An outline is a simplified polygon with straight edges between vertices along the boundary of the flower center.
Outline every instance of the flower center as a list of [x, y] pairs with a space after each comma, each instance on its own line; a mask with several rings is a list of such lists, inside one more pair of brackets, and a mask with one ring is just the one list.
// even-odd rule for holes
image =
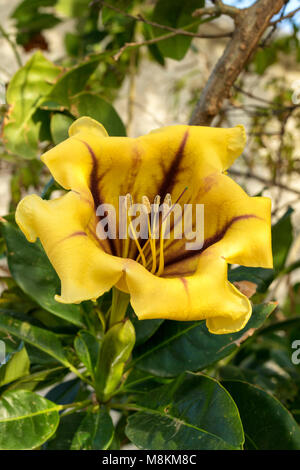
[[[147, 196], [142, 196], [142, 202], [139, 209], [147, 220], [147, 239], [145, 243], [141, 244], [139, 238], [136, 228], [133, 223], [131, 212], [133, 205], [133, 200], [130, 194], [125, 195], [125, 205], [127, 216], [128, 229], [131, 233], [131, 238], [133, 239], [138, 251], [136, 261], [142, 263], [145, 268], [149, 270], [153, 274], [159, 276], [163, 273], [165, 260], [164, 251], [166, 244], [165, 239], [170, 237], [170, 224], [169, 217], [174, 207], [179, 201], [187, 189], [186, 187], [173, 205], [170, 193], [167, 193], [162, 204], [160, 204], [161, 200], [159, 195], [155, 196], [152, 206]], [[123, 244], [122, 256], [127, 257], [129, 253], [129, 237], [126, 237]], [[174, 220], [173, 230], [176, 224], [176, 220]]]

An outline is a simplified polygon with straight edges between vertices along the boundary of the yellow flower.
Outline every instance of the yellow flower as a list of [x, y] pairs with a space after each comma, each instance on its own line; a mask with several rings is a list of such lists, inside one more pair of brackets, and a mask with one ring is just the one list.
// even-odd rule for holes
[[[42, 158], [57, 182], [69, 191], [58, 199], [44, 200], [35, 195], [26, 196], [19, 204], [16, 214], [16, 221], [30, 242], [34, 242], [38, 236], [61, 281], [61, 294], [55, 300], [65, 303], [76, 303], [89, 299], [95, 299], [113, 286], [130, 294], [130, 302], [139, 319], [163, 318], [177, 320], [205, 320], [210, 332], [220, 334], [238, 331], [244, 327], [251, 315], [252, 308], [249, 299], [227, 280], [227, 263], [272, 268], [270, 218], [271, 200], [263, 197], [250, 197], [226, 174], [226, 170], [241, 153], [246, 140], [243, 125], [227, 129], [180, 125], [161, 128], [139, 138], [109, 137], [102, 125], [89, 118], [83, 117], [71, 124], [69, 138], [44, 154]], [[134, 237], [125, 239], [99, 239], [95, 231], [100, 219], [95, 215], [99, 204], [111, 204], [119, 215], [119, 196], [126, 196], [127, 207], [134, 203], [157, 204], [162, 200], [172, 209], [171, 199], [182, 207], [186, 204], [204, 204], [204, 243], [201, 249], [186, 250], [186, 239], [177, 239], [172, 233], [170, 239], [163, 239], [164, 219], [160, 219], [157, 240], [150, 237], [148, 241], [135, 238], [131, 218], [128, 222]]]

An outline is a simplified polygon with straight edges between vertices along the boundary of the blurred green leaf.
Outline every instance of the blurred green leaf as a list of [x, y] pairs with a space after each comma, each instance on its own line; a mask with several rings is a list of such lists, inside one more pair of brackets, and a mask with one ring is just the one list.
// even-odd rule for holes
[[281, 218], [272, 228], [272, 246], [274, 265], [274, 269], [278, 272], [284, 268], [287, 257], [291, 246], [293, 241], [293, 229], [291, 220], [291, 216], [294, 211], [289, 207], [285, 214]]
[[71, 111], [77, 117], [84, 116], [88, 116], [103, 124], [109, 135], [114, 136], [126, 136], [126, 130], [124, 124], [112, 105], [94, 93], [83, 92], [72, 98]]
[[100, 61], [100, 56], [96, 56], [84, 62], [75, 65], [60, 76], [49, 94], [45, 99], [43, 103], [43, 108], [46, 109], [62, 110], [62, 108], [70, 109], [72, 99], [75, 95], [83, 91], [88, 80], [97, 67]]
[[68, 130], [70, 126], [74, 120], [73, 118], [67, 115], [60, 113], [56, 113], [52, 115], [50, 127], [51, 129], [52, 138], [55, 145], [59, 144], [61, 142], [69, 137], [68, 132]]
[[[199, 21], [192, 17], [192, 13], [198, 8], [204, 7], [204, 0], [191, 0], [187, 2], [180, 0], [174, 0], [171, 2], [168, 0], [158, 0], [155, 5], [152, 19], [156, 23], [181, 29], [188, 25], [195, 24], [187, 29], [191, 32], [196, 32], [198, 27]], [[163, 56], [178, 60], [183, 59], [191, 43], [192, 38], [187, 36], [178, 35], [171, 38], [159, 42], [157, 45]], [[168, 31], [158, 28], [153, 28], [153, 32], [155, 37], [161, 36], [168, 33]]]
[[10, 81], [7, 91], [7, 102], [10, 107], [3, 128], [3, 141], [8, 151], [26, 158], [34, 158], [37, 156], [39, 137], [42, 124], [40, 120], [35, 120], [35, 115], [40, 105], [51, 90], [56, 79], [60, 72], [60, 68], [48, 61], [38, 50], [29, 60], [24, 66], [19, 69]]
[[207, 376], [186, 373], [168, 384], [151, 391], [151, 393], [140, 397], [137, 402], [137, 408], [142, 409], [134, 414], [129, 416], [126, 431], [128, 438], [138, 447], [143, 449], [164, 450], [226, 450], [241, 449], [244, 441], [243, 429], [237, 408], [231, 397], [217, 381]]

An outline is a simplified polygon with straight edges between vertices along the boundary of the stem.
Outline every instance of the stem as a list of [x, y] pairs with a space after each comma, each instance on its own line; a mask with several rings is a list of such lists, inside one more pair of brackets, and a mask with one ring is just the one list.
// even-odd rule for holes
[[115, 324], [123, 320], [125, 316], [129, 302], [130, 299], [129, 294], [127, 294], [114, 287], [113, 286], [112, 293], [112, 305], [111, 309], [109, 327], [111, 327]]
[[72, 408], [72, 409], [63, 414], [63, 416], [66, 416], [73, 413], [79, 409], [85, 408], [87, 406], [91, 404], [92, 404], [92, 400], [88, 399], [80, 402], [76, 402], [71, 404], [62, 405], [60, 406], [60, 410]]
[[93, 385], [91, 381], [84, 377], [72, 364], [68, 363], [67, 366], [70, 370], [72, 372], [76, 375], [84, 382], [90, 385]]
[[118, 403], [113, 403], [112, 405], [111, 403], [111, 408], [114, 409], [121, 410], [136, 411], [140, 411], [141, 409], [142, 408], [137, 405], [126, 404]]

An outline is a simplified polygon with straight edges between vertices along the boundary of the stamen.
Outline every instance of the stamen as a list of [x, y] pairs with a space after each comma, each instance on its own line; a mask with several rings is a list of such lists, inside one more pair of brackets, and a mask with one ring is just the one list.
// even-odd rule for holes
[[[128, 211], [129, 209], [132, 205], [132, 196], [128, 193], [125, 195], [124, 204], [126, 212], [126, 219], [127, 217], [126, 224], [126, 230], [128, 230]], [[124, 243], [122, 253], [122, 257], [126, 258], [127, 256], [128, 258], [129, 248], [129, 241], [128, 232], [124, 241]]]
[[159, 267], [157, 272], [156, 275], [159, 276], [161, 275], [164, 269], [164, 239], [166, 227], [166, 221], [168, 216], [181, 198], [188, 188], [189, 187], [185, 187], [184, 189], [178, 197], [173, 205], [172, 206], [171, 195], [169, 194], [166, 195], [164, 201], [164, 208], [166, 203], [167, 206], [169, 206], [169, 210], [166, 211], [166, 214], [163, 214], [162, 218], [161, 233], [160, 238], [159, 259]]
[[[148, 214], [148, 219], [147, 217], [148, 222], [148, 226], [149, 242], [151, 251], [152, 259], [152, 264], [151, 273], [154, 273], [156, 270], [156, 242], [152, 235], [151, 230], [151, 220], [149, 214], [151, 215], [151, 205], [149, 200], [147, 196], [143, 196], [142, 200]], [[143, 247], [143, 251], [144, 249], [146, 247]]]
[[164, 199], [164, 204], [165, 204], [170, 207], [172, 206], [172, 201], [170, 193], [167, 193]]
[[[139, 242], [134, 228], [132, 224], [131, 216], [127, 213], [131, 208], [133, 205], [133, 201], [132, 197], [128, 192], [125, 197], [125, 205], [129, 222], [129, 224], [128, 228], [130, 228], [132, 234], [138, 250], [144, 267], [147, 265], [145, 256]], [[128, 236], [127, 235], [125, 242], [126, 240], [126, 250], [128, 256], [129, 240]]]
[[147, 196], [143, 196], [142, 198], [142, 202], [145, 207], [146, 210], [148, 214], [151, 213], [151, 205], [149, 200]]
[[[167, 193], [164, 199], [162, 216], [160, 232], [159, 255], [159, 263], [158, 270], [156, 274], [158, 277], [163, 273], [164, 267], [164, 238], [167, 224], [166, 220], [168, 216], [178, 202], [182, 198], [183, 194], [187, 191], [188, 187], [185, 187], [176, 200], [173, 205], [170, 193]], [[152, 266], [151, 273], [155, 274], [156, 268], [156, 233], [157, 229], [156, 226], [157, 218], [155, 213], [152, 229], [152, 235], [148, 217], [148, 222], [149, 238], [143, 247], [141, 251], [136, 260], [137, 262], [141, 258], [143, 253], [149, 244], [151, 249], [152, 257]], [[154, 199], [153, 209], [156, 214], [159, 210], [160, 202], [161, 198], [158, 194]], [[148, 205], [150, 205], [149, 199], [145, 195], [143, 198], [143, 203], [147, 207], [147, 211], [149, 214]]]

